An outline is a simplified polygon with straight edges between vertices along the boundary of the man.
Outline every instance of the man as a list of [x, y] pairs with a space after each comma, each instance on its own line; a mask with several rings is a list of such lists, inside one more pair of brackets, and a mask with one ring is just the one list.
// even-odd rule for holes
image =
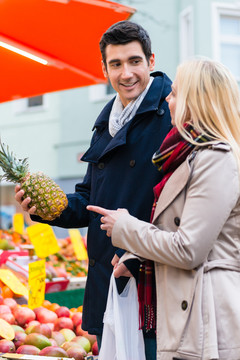
[[[89, 266], [83, 306], [83, 320], [82, 327], [90, 333], [95, 334], [101, 339], [103, 323], [103, 315], [105, 310], [110, 276], [113, 270], [111, 263], [115, 266], [115, 277], [119, 277], [118, 282], [119, 288], [124, 286], [124, 276], [137, 276], [139, 264], [132, 260], [118, 266], [118, 260], [124, 251], [114, 248], [106, 235], [100, 228], [100, 216], [86, 210], [88, 204], [96, 205], [112, 209], [127, 208], [131, 214], [145, 221], [149, 221], [153, 202], [153, 188], [161, 179], [161, 175], [151, 163], [152, 155], [158, 148], [171, 127], [169, 111], [165, 98], [171, 91], [171, 80], [162, 72], [149, 73], [154, 70], [155, 60], [151, 50], [151, 42], [147, 33], [141, 26], [129, 21], [122, 21], [113, 25], [104, 33], [100, 42], [103, 71], [118, 95], [106, 105], [95, 122], [93, 135], [90, 147], [83, 156], [82, 160], [88, 162], [88, 169], [82, 183], [76, 185], [75, 193], [68, 195], [69, 205], [59, 218], [48, 224], [68, 228], [78, 228], [88, 226], [88, 234], [87, 241], [89, 261]], [[155, 331], [150, 334], [145, 334], [147, 360], [156, 359]], [[16, 187], [16, 199], [21, 203], [24, 210], [34, 215], [34, 206], [29, 210], [28, 206], [31, 199], [22, 200], [23, 191]], [[39, 217], [32, 216], [33, 220], [44, 222]]]

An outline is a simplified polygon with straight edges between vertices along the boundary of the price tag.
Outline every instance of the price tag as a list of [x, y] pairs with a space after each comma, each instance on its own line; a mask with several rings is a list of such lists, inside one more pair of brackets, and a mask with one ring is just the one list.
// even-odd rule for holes
[[41, 223], [27, 227], [27, 229], [26, 229], [30, 240], [34, 247], [36, 254], [39, 258], [45, 258], [50, 255], [57, 253], [60, 249], [55, 235], [50, 225], [44, 224], [39, 224]]
[[23, 214], [19, 213], [17, 213], [13, 215], [13, 227], [14, 231], [20, 234], [23, 234], [24, 232], [24, 219]]
[[87, 260], [88, 258], [87, 250], [86, 249], [81, 235], [78, 229], [70, 229], [69, 232], [70, 238], [72, 242], [75, 254], [78, 260]]
[[20, 295], [27, 297], [28, 297], [28, 290], [21, 282], [10, 270], [4, 269], [0, 269], [0, 280], [12, 290], [15, 294]]
[[45, 263], [45, 259], [30, 263], [29, 264], [29, 282], [28, 280], [29, 288], [29, 293], [28, 304], [29, 308], [33, 309], [42, 305], [45, 297], [45, 282], [46, 276]]

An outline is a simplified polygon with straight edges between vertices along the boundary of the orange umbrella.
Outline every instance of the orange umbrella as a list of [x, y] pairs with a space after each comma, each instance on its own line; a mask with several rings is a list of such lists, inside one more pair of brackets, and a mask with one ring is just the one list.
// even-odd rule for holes
[[99, 48], [99, 41], [104, 31], [115, 22], [127, 19], [136, 11], [129, 7], [106, 0], [0, 0], [0, 65], [1, 71], [0, 102], [38, 95], [48, 92], [90, 85], [105, 82], [101, 68], [101, 56]]

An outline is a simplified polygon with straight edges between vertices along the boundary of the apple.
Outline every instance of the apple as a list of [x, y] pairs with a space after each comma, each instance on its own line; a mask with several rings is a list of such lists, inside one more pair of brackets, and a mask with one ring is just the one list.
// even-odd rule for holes
[[55, 321], [58, 317], [56, 313], [52, 311], [45, 308], [43, 308], [38, 311], [36, 315], [37, 320], [41, 323], [54, 323]]
[[11, 310], [9, 306], [4, 304], [0, 305], [0, 314], [7, 313], [11, 313]]
[[36, 316], [34, 312], [34, 311], [27, 307], [16, 307], [14, 310], [14, 314], [16, 321], [17, 324], [21, 326], [25, 326], [28, 323], [33, 320], [35, 320]]
[[46, 326], [47, 324], [49, 328], [53, 331], [54, 329], [54, 323], [46, 323]]
[[47, 338], [51, 338], [52, 332], [51, 328], [46, 324], [44, 323], [41, 324], [40, 322], [40, 324], [33, 326], [32, 330], [30, 331], [34, 333], [39, 333], [47, 337]]
[[25, 331], [25, 332], [27, 335], [31, 333], [33, 333], [33, 329], [35, 325], [28, 325], [30, 326], [26, 326]]
[[58, 331], [61, 333], [62, 333], [65, 339], [65, 341], [71, 341], [74, 337], [75, 339], [76, 335], [73, 330], [66, 328], [64, 328]]
[[47, 346], [40, 351], [39, 355], [42, 356], [48, 356], [61, 358], [66, 357], [64, 358], [68, 357], [68, 356], [65, 350], [60, 347], [56, 346]]
[[38, 355], [40, 351], [40, 349], [35, 346], [31, 345], [24, 344], [20, 346], [19, 346], [16, 352], [16, 353], [21, 354], [34, 355]]
[[92, 346], [96, 341], [97, 340], [96, 335], [90, 334], [87, 332], [83, 335], [85, 337], [90, 341], [91, 345]]
[[49, 338], [50, 342], [51, 342], [51, 346], [59, 346], [56, 341], [52, 338]]
[[33, 311], [35, 312], [36, 316], [37, 314], [40, 310], [45, 309], [43, 306], [40, 306], [33, 309]]
[[81, 345], [76, 342], [71, 341], [67, 341], [65, 342], [60, 346], [66, 351], [71, 347], [75, 347], [79, 348], [79, 347], [83, 349]]
[[26, 338], [27, 334], [20, 331], [18, 332], [17, 333], [16, 331], [15, 336], [13, 340], [14, 343], [16, 348], [17, 348], [22, 345], [23, 345]]
[[3, 353], [11, 353], [15, 352], [15, 346], [13, 342], [14, 341], [3, 339], [1, 339], [0, 342], [0, 352]]
[[15, 333], [21, 331], [21, 332], [25, 332], [24, 328], [21, 327], [21, 326], [14, 324], [10, 326], [13, 328], [13, 329]]
[[77, 312], [73, 314], [71, 318], [72, 318], [73, 324], [75, 328], [82, 323], [82, 314], [81, 312]]
[[34, 320], [30, 321], [27, 325], [28, 326], [33, 326], [41, 324], [40, 323], [40, 322], [36, 320]]
[[92, 354], [94, 355], [98, 355], [99, 353], [98, 345], [97, 341], [95, 341], [92, 346]]
[[63, 334], [58, 331], [52, 331], [52, 340], [53, 338], [56, 342], [58, 346], [61, 346], [66, 340]]
[[83, 336], [85, 337], [90, 341], [91, 345], [97, 340], [96, 337], [96, 335], [89, 334], [88, 332], [83, 330], [81, 326], [81, 324], [79, 324], [75, 330], [76, 335], [79, 336]]
[[84, 360], [86, 355], [87, 355], [86, 351], [81, 347], [69, 347], [67, 351], [67, 354], [69, 358], [74, 358], [76, 360]]
[[73, 328], [74, 328], [72, 319], [68, 317], [60, 317], [58, 318], [57, 318], [54, 324], [54, 329], [55, 331], [59, 331], [61, 329], [67, 328], [73, 330]]
[[15, 324], [15, 318], [13, 314], [11, 313], [2, 313], [4, 314], [0, 314], [0, 318], [5, 320], [6, 321], [10, 324]]
[[75, 332], [77, 336], [84, 336], [86, 333], [87, 332], [83, 330], [81, 324], [80, 324], [76, 327]]
[[69, 308], [68, 308], [64, 306], [61, 306], [55, 310], [55, 314], [56, 313], [58, 317], [70, 317], [70, 312]]
[[13, 298], [4, 298], [3, 300], [3, 304], [9, 306], [12, 311], [17, 305], [16, 299], [15, 301]]
[[91, 344], [90, 342], [86, 337], [82, 336], [76, 336], [76, 337], [72, 339], [72, 341], [77, 343], [81, 345], [87, 353], [91, 350]]

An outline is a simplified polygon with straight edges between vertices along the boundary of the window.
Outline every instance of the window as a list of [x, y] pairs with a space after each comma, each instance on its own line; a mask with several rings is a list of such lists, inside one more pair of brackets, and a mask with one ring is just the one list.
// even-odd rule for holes
[[193, 11], [192, 7], [188, 7], [180, 13], [180, 61], [183, 61], [190, 57], [194, 55], [194, 44], [193, 17]]
[[33, 97], [27, 99], [27, 107], [43, 106], [43, 96], [42, 95]]
[[240, 6], [236, 4], [234, 5], [229, 5], [213, 4], [213, 37], [214, 51], [213, 56], [227, 66], [231, 71], [236, 78], [240, 87]]
[[45, 95], [38, 95], [40, 96], [29, 97], [31, 98], [26, 98], [15, 100], [12, 102], [13, 110], [14, 113], [17, 114], [33, 112], [46, 110], [47, 106], [47, 100], [46, 102], [47, 96]]
[[89, 86], [89, 95], [90, 101], [94, 102], [101, 101], [105, 101], [109, 100], [114, 97], [116, 93], [114, 89], [112, 87], [110, 83], [106, 84], [108, 85], [102, 84]]

